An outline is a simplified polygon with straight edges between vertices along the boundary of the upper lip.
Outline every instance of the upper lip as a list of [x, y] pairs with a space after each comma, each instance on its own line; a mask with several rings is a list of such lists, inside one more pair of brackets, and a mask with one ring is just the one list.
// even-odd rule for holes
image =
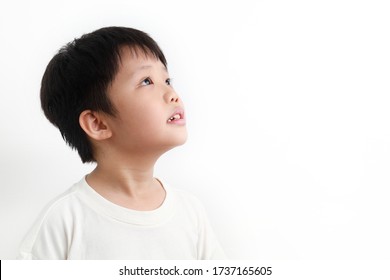
[[180, 107], [176, 107], [178, 108], [175, 108], [174, 112], [172, 113], [168, 119], [168, 120], [172, 118], [174, 116], [178, 114], [179, 114], [180, 118], [180, 119], [184, 119], [184, 109]]

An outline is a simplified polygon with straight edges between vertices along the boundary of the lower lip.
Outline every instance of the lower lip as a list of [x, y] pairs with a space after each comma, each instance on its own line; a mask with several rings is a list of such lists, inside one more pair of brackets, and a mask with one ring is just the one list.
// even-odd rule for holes
[[186, 120], [184, 119], [176, 119], [178, 120], [173, 120], [167, 123], [169, 124], [180, 125], [184, 125], [186, 124]]

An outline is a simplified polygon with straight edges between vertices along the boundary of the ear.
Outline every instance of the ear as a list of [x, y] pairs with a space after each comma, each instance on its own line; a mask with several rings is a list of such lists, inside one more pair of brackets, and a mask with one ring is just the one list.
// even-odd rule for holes
[[109, 127], [103, 115], [93, 111], [89, 110], [85, 110], [80, 114], [79, 119], [79, 123], [81, 127], [85, 132], [88, 136], [95, 140], [104, 140], [109, 138], [112, 136], [112, 132]]

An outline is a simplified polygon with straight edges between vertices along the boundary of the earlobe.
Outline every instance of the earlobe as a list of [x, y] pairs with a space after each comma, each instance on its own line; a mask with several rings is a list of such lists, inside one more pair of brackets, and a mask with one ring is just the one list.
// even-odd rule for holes
[[97, 140], [104, 140], [109, 138], [113, 135], [109, 127], [102, 116], [102, 115], [96, 112], [89, 110], [85, 110], [80, 114], [79, 119], [79, 123], [81, 127], [90, 138]]

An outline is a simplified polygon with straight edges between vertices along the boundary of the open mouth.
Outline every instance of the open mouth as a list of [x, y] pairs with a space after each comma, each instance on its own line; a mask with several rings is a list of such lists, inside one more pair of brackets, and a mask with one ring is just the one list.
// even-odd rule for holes
[[171, 121], [182, 119], [181, 115], [180, 114], [176, 114], [167, 120], [169, 121], [167, 122], [173, 122]]
[[167, 121], [169, 123], [183, 124], [185, 123], [184, 114], [184, 110], [181, 108], [176, 108], [172, 115], [171, 115]]

